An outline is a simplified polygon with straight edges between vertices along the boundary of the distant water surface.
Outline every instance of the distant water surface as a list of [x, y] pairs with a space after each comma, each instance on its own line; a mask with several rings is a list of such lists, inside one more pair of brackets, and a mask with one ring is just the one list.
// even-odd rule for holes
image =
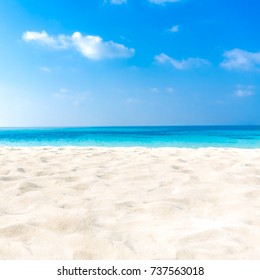
[[0, 146], [94, 146], [117, 147], [141, 146], [146, 147], [188, 147], [192, 148], [207, 147], [225, 147], [248, 148], [260, 148], [260, 126], [166, 126], [162, 127], [97, 127], [75, 128], [0, 128]]

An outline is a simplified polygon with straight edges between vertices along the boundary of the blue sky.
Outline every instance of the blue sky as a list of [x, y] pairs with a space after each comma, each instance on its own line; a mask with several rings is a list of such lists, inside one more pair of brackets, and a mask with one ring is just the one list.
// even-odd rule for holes
[[229, 0], [105, 0], [86, 1], [80, 0], [18, 0], [0, 1], [0, 126], [83, 126], [160, 125], [211, 125], [222, 124], [233, 125], [260, 124], [260, 19], [259, 14], [260, 2], [256, 0], [241, 1]]

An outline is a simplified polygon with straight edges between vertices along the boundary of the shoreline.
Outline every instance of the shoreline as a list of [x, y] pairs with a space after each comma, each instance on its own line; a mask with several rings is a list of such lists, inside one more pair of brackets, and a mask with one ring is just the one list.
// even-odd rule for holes
[[260, 232], [260, 149], [220, 148], [186, 148], [102, 147], [4, 147], [0, 147], [0, 259], [159, 259], [260, 259]]
[[47, 145], [39, 146], [41, 145], [29, 146], [20, 146], [0, 145], [0, 149], [45, 149], [76, 149], [163, 149], [161, 150], [170, 149], [174, 149], [178, 150], [178, 149], [182, 150], [189, 149], [193, 150], [206, 149], [211, 150], [209, 149], [216, 150], [214, 149], [233, 150], [259, 150], [260, 152], [260, 147], [218, 147], [214, 146], [196, 147], [186, 147], [166, 146], [160, 146], [156, 147], [152, 146], [151, 147], [147, 146], [81, 146], [71, 145], [65, 146], [67, 145], [55, 146]]

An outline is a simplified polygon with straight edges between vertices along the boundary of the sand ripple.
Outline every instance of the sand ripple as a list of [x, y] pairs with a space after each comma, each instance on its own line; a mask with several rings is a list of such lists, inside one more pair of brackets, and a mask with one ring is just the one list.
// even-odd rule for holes
[[135, 148], [7, 148], [1, 147], [0, 152], [0, 259], [260, 259], [260, 150], [218, 149]]

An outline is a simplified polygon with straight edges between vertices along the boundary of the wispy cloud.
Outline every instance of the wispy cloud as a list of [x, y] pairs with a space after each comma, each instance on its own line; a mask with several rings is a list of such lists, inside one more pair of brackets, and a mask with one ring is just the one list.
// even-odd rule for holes
[[149, 88], [148, 91], [155, 94], [162, 93], [170, 93], [168, 94], [174, 93], [174, 91], [173, 87], [165, 87], [167, 88], [159, 87], [151, 87], [153, 88]]
[[51, 69], [48, 67], [40, 67], [40, 70], [44, 72], [51, 72]]
[[197, 68], [211, 64], [210, 63], [210, 62], [204, 59], [200, 58], [190, 58], [183, 60], [179, 60], [172, 58], [169, 56], [163, 53], [162, 53], [159, 55], [155, 56], [155, 60], [159, 63], [164, 64], [169, 64], [171, 65], [178, 70], [182, 70], [194, 68]]
[[174, 88], [170, 87], [168, 87], [167, 89], [166, 87], [166, 92], [169, 93], [174, 93]]
[[134, 55], [135, 50], [127, 47], [121, 44], [111, 41], [104, 41], [100, 36], [88, 35], [85, 36], [78, 32], [73, 33], [72, 36], [62, 34], [57, 36], [50, 36], [46, 31], [38, 32], [30, 31], [26, 31], [22, 37], [24, 41], [29, 42], [35, 42], [42, 45], [55, 49], [75, 49], [84, 56], [89, 59], [94, 60], [99, 60], [109, 58], [126, 58], [130, 57]]
[[140, 99], [135, 98], [131, 97], [130, 97], [126, 99], [125, 102], [127, 104], [131, 104], [132, 105], [140, 103]]
[[254, 87], [255, 86], [249, 85], [245, 86], [241, 85], [237, 85], [236, 88], [234, 96], [235, 94], [235, 96], [240, 98], [245, 97], [251, 96], [255, 94]]
[[174, 33], [179, 32], [179, 25], [176, 25], [172, 26], [169, 30], [169, 31]]
[[149, 2], [156, 4], [163, 5], [163, 4], [168, 3], [178, 2], [180, 0], [149, 0]]
[[[127, 0], [110, 0], [109, 2], [111, 3], [112, 4], [119, 5], [127, 3]], [[104, 1], [107, 2], [108, 2], [107, 0]]]
[[222, 63], [221, 62], [221, 67], [222, 67], [228, 70], [242, 70], [246, 71], [255, 70], [259, 70], [260, 68], [260, 52], [249, 52], [245, 50], [239, 49], [236, 49], [238, 48], [227, 51], [225, 51], [223, 55], [224, 59]]
[[160, 89], [156, 87], [152, 87], [151, 89], [150, 87], [150, 91], [153, 93], [157, 93], [161, 90]]
[[88, 92], [74, 92], [70, 90], [65, 88], [62, 88], [52, 96], [57, 99], [71, 102], [72, 105], [77, 106], [78, 106], [83, 103], [90, 97], [90, 93]]

